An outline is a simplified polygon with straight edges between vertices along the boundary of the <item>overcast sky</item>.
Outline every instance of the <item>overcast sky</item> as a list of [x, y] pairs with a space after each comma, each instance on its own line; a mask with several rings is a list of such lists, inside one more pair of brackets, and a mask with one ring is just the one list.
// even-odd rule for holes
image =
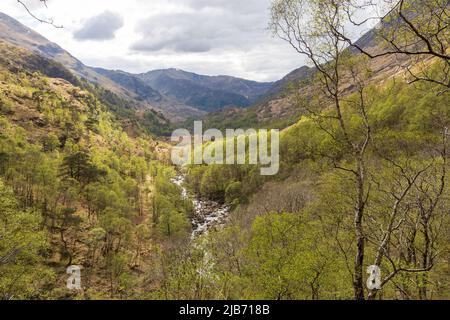
[[56, 24], [62, 24], [65, 28], [59, 29], [34, 21], [15, 0], [1, 0], [0, 11], [10, 15], [58, 44], [88, 65], [135, 72], [144, 72], [155, 69], [172, 67], [209, 75], [226, 74], [261, 81], [271, 81], [279, 79], [289, 72], [303, 65], [303, 59], [281, 40], [272, 37], [267, 28], [270, 0], [49, 0], [47, 9], [36, 0], [26, 0], [33, 12], [36, 16], [53, 18]]

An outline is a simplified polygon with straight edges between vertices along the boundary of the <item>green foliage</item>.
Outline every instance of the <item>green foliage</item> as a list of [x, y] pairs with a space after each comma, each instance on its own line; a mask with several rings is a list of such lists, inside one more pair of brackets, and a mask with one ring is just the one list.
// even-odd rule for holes
[[[0, 74], [6, 83], [2, 88], [5, 95], [22, 102], [16, 106], [14, 123], [8, 116], [0, 116], [0, 177], [1, 181], [0, 240], [0, 298], [10, 299], [35, 298], [66, 298], [75, 296], [62, 288], [64, 281], [56, 282], [52, 274], [65, 278], [65, 267], [70, 264], [83, 264], [83, 285], [87, 292], [91, 292], [94, 287], [99, 296], [118, 296], [133, 280], [130, 271], [131, 258], [143, 264], [144, 249], [152, 240], [146, 230], [152, 225], [145, 215], [151, 208], [144, 186], [148, 187], [150, 161], [154, 158], [153, 140], [143, 135], [140, 140], [132, 139], [123, 131], [104, 105], [90, 92], [53, 79], [44, 78], [39, 74], [12, 74], [3, 70]], [[106, 285], [105, 294], [99, 289]]]
[[[281, 185], [272, 195], [275, 199], [254, 195], [267, 180], [258, 179], [258, 174], [245, 166], [195, 166], [189, 169], [187, 180], [193, 191], [203, 196], [233, 204], [236, 209], [234, 225], [210, 235], [207, 240], [214, 262], [212, 277], [221, 289], [215, 296], [231, 299], [347, 299], [353, 297], [353, 272], [355, 235], [352, 231], [354, 219], [355, 180], [340, 168], [353, 168], [354, 156], [345, 145], [331, 137], [342, 133], [332, 120], [319, 122], [317, 118], [303, 116], [299, 122], [282, 133], [280, 150], [281, 170], [278, 177], [270, 178]], [[418, 269], [420, 265], [413, 252], [425, 252], [427, 228], [439, 231], [436, 240], [444, 249], [448, 233], [439, 227], [449, 222], [445, 211], [449, 204], [447, 196], [441, 197], [433, 219], [438, 219], [427, 227], [423, 215], [438, 193], [442, 171], [446, 165], [442, 158], [443, 135], [450, 124], [450, 94], [436, 94], [440, 87], [427, 83], [421, 83], [414, 86], [389, 81], [381, 86], [367, 87], [364, 98], [371, 102], [368, 110], [373, 140], [368, 151], [366, 169], [370, 174], [370, 196], [366, 207], [367, 221], [364, 225], [367, 235], [364, 267], [374, 263], [379, 248], [376, 242], [383, 238], [382, 229], [389, 225], [394, 205], [400, 194], [415, 173], [423, 171], [396, 210], [403, 214], [394, 222], [400, 226], [393, 231], [395, 239], [406, 239], [401, 241], [393, 240], [390, 254], [398, 257], [396, 263], [404, 269]], [[394, 282], [389, 282], [382, 290], [383, 298], [411, 298], [424, 297], [423, 289], [446, 298], [445, 289], [449, 283], [441, 268], [446, 264], [444, 256], [439, 256], [431, 272], [413, 273], [400, 273]], [[341, 107], [351, 140], [361, 144], [361, 118], [354, 106], [359, 100], [358, 95], [349, 95]], [[302, 194], [288, 190], [295, 178], [301, 178], [306, 187]], [[386, 258], [380, 265], [384, 276], [392, 272], [391, 263]], [[292, 201], [302, 200], [295, 212], [289, 213]], [[241, 195], [249, 198], [249, 203], [239, 201]], [[331, 116], [331, 111], [325, 108], [319, 112]], [[278, 213], [270, 213], [270, 208], [276, 209]], [[404, 291], [398, 292], [399, 284]], [[420, 220], [422, 224], [413, 223]]]
[[172, 238], [176, 238], [185, 237], [189, 231], [190, 225], [188, 219], [192, 211], [192, 204], [190, 200], [181, 198], [181, 192], [177, 186], [170, 182], [170, 180], [174, 175], [172, 168], [167, 168], [157, 164], [153, 164], [157, 167], [155, 169], [154, 182], [153, 213], [153, 220], [160, 234], [165, 237]]
[[13, 102], [5, 96], [3, 92], [0, 92], [0, 114], [9, 114], [14, 113], [15, 108]]
[[227, 187], [225, 191], [225, 201], [230, 204], [234, 207], [238, 206], [242, 200], [242, 183], [240, 182], [231, 182]]
[[90, 155], [88, 153], [81, 151], [77, 152], [64, 157], [61, 167], [61, 175], [66, 178], [71, 178], [76, 180], [81, 183], [87, 184], [91, 183], [96, 182], [102, 177], [108, 174], [91, 163]]
[[[247, 248], [244, 252], [245, 266], [245, 273], [248, 278], [249, 286], [245, 293], [248, 298], [267, 299], [307, 299], [332, 298], [331, 292], [337, 294], [335, 284], [339, 283], [340, 272], [338, 267], [334, 261], [335, 253], [329, 250], [328, 243], [316, 235], [321, 232], [313, 222], [307, 222], [303, 217], [293, 214], [269, 214], [255, 220], [252, 227], [252, 234]], [[346, 287], [340, 287], [339, 292], [345, 292]]]
[[[189, 189], [200, 197], [227, 203], [234, 209], [230, 225], [197, 239], [193, 246], [190, 238], [193, 201], [181, 197], [181, 190], [170, 180], [176, 176], [175, 169], [159, 162], [156, 150], [163, 149], [144, 133], [146, 127], [158, 134], [167, 134], [168, 124], [160, 114], [150, 111], [141, 119], [128, 103], [107, 90], [80, 80], [78, 88], [61, 80], [44, 77], [41, 73], [11, 72], [9, 68], [1, 68], [0, 121], [0, 294], [2, 299], [97, 299], [101, 298], [206, 299], [352, 299], [354, 247], [354, 178], [335, 168], [353, 168], [356, 156], [333, 136], [343, 134], [333, 120], [319, 122], [317, 117], [305, 116], [281, 134], [281, 171], [277, 177], [262, 178], [258, 166], [201, 165], [187, 168], [187, 182]], [[402, 215], [395, 221], [394, 236], [389, 251], [403, 269], [419, 267], [431, 233], [434, 249], [438, 248], [432, 271], [409, 274], [401, 274], [383, 288], [383, 298], [448, 297], [448, 267], [443, 254], [448, 251], [448, 177], [440, 179], [446, 165], [441, 145], [450, 121], [450, 97], [447, 92], [436, 96], [437, 88], [429, 83], [406, 85], [393, 80], [367, 89], [364, 93], [370, 104], [368, 115], [372, 129], [372, 140], [366, 156], [371, 190], [367, 203], [365, 266], [374, 262], [383, 230], [389, 227], [393, 208], [398, 208]], [[361, 115], [355, 107], [361, 99], [355, 94], [346, 97], [341, 109], [352, 141], [357, 144], [363, 141]], [[68, 292], [64, 287], [65, 269], [68, 264], [82, 264], [82, 293]], [[230, 116], [228, 125], [245, 128], [261, 122], [253, 108], [242, 117]], [[399, 205], [394, 206], [398, 193], [420, 169], [414, 185]], [[334, 115], [319, 95], [312, 98], [322, 116]], [[58, 66], [44, 65], [47, 73], [67, 77]], [[130, 124], [138, 138], [129, 137], [120, 124]], [[384, 275], [392, 271], [391, 263], [385, 259], [380, 264]], [[433, 200], [440, 191], [443, 183], [443, 195], [435, 205]], [[427, 220], [430, 208], [439, 213]], [[217, 123], [225, 123], [218, 115]]]
[[169, 122], [161, 113], [157, 112], [152, 109], [152, 110], [145, 112], [143, 116], [142, 122], [146, 129], [150, 132], [158, 136], [170, 136], [173, 130], [172, 126]]
[[57, 137], [54, 133], [50, 133], [42, 139], [43, 151], [46, 152], [52, 152], [56, 150], [60, 147], [60, 143], [61, 145], [58, 135]]
[[5, 186], [4, 182], [0, 178], [0, 295], [1, 299], [32, 299], [38, 296], [40, 290], [40, 286], [44, 285], [53, 280], [53, 274], [50, 269], [41, 264], [45, 257], [41, 254], [49, 247], [46, 238], [46, 234], [41, 228], [42, 219], [38, 212], [29, 210], [25, 212], [19, 208], [19, 204], [12, 191], [9, 187]]

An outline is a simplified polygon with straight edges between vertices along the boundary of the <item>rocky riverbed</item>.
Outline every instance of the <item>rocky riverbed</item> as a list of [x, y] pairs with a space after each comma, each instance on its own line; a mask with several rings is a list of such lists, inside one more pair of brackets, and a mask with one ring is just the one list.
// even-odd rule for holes
[[[192, 200], [194, 208], [194, 213], [191, 221], [193, 228], [191, 238], [194, 239], [207, 232], [214, 229], [225, 225], [228, 220], [231, 211], [229, 206], [221, 204], [215, 201], [200, 199], [194, 196]], [[181, 191], [181, 196], [184, 198], [191, 198], [191, 196], [184, 185], [185, 180], [185, 176], [181, 175], [177, 175], [171, 182], [180, 187]]]

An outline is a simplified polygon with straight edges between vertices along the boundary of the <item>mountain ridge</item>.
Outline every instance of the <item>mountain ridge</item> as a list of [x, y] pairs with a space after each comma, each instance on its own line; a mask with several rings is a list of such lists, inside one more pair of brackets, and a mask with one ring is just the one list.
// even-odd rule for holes
[[150, 83], [154, 82], [157, 77], [164, 74], [174, 79], [195, 81], [199, 84], [207, 88], [215, 90], [219, 87], [223, 90], [232, 92], [243, 96], [249, 100], [254, 101], [261, 96], [265, 94], [268, 89], [273, 85], [273, 82], [262, 82], [226, 75], [212, 75], [214, 76], [204, 75], [175, 68], [170, 68], [166, 69], [162, 69], [152, 70], [145, 73], [138, 74], [138, 77]]
[[98, 84], [108, 90], [129, 101], [135, 109], [144, 111], [153, 110], [160, 112], [173, 122], [182, 122], [188, 119], [202, 119], [210, 113], [219, 114], [225, 109], [224, 114], [229, 114], [230, 110], [234, 110], [238, 114], [245, 113], [248, 108], [264, 110], [263, 118], [268, 119], [274, 114], [271, 110], [277, 110], [275, 117], [288, 117], [292, 116], [291, 108], [282, 100], [286, 95], [289, 85], [308, 78], [312, 73], [312, 68], [303, 66], [289, 73], [281, 79], [275, 82], [259, 82], [226, 75], [208, 76], [173, 68], [152, 70], [144, 73], [135, 74], [120, 70], [110, 70], [103, 68], [87, 66], [64, 49], [18, 21], [0, 12], [0, 39], [16, 45], [24, 47], [63, 64], [76, 75]]
[[[177, 90], [181, 90], [181, 93], [169, 91], [167, 95], [161, 93], [150, 85], [147, 81], [143, 80], [144, 76], [130, 73], [119, 70], [109, 70], [104, 68], [92, 67], [86, 65], [57, 44], [52, 42], [32, 29], [27, 27], [12, 17], [0, 12], [0, 40], [32, 51], [61, 63], [77, 76], [84, 78], [91, 82], [96, 83], [134, 104], [137, 109], [144, 110], [155, 110], [161, 112], [173, 121], [177, 122], [190, 117], [202, 117], [205, 113], [218, 110], [224, 107], [235, 106], [244, 108], [250, 106], [253, 101], [269, 89], [271, 83], [261, 83], [229, 76], [203, 76], [182, 70], [184, 74], [196, 75], [195, 79], [201, 79], [201, 83], [196, 83], [191, 79], [187, 82], [181, 82], [177, 79], [167, 79], [174, 82], [168, 87]], [[189, 93], [193, 88], [196, 93], [204, 92], [202, 96], [195, 97]], [[214, 84], [205, 84], [206, 79], [214, 79]], [[224, 86], [231, 89], [226, 90], [214, 88]], [[164, 70], [163, 69], [146, 72], [147, 74]]]

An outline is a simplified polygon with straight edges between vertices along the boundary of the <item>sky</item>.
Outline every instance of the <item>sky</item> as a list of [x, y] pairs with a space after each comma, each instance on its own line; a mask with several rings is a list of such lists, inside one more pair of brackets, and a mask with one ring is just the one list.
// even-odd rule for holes
[[53, 18], [55, 25], [63, 25], [62, 29], [46, 24], [42, 24], [32, 18], [16, 0], [1, 0], [0, 10], [16, 19], [62, 47], [87, 65], [137, 73], [166, 68], [177, 68], [206, 75], [230, 75], [258, 81], [275, 81], [304, 64], [304, 59], [293, 50], [289, 45], [278, 38], [274, 38], [268, 29], [270, 0], [49, 0], [47, 9], [37, 0], [24, 0], [35, 15], [41, 18]]

